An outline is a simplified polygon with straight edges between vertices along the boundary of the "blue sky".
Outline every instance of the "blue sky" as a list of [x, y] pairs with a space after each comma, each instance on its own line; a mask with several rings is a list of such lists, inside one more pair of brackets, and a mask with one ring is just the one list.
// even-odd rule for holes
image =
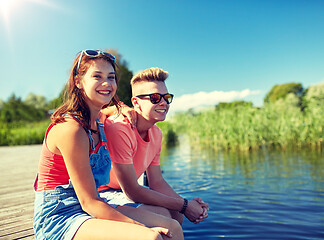
[[[73, 59], [77, 52], [83, 49], [101, 49], [116, 48], [127, 62], [130, 70], [134, 72], [153, 66], [161, 67], [171, 73], [167, 83], [170, 92], [174, 93], [176, 97], [172, 107], [179, 110], [193, 106], [216, 104], [220, 101], [231, 101], [237, 99], [253, 101], [255, 105], [262, 105], [264, 96], [273, 85], [291, 82], [301, 83], [306, 88], [324, 80], [324, 1], [275, 0], [271, 1], [195, 0], [165, 0], [161, 1], [103, 0], [81, 1], [71, 0], [0, 0], [0, 56], [1, 76], [0, 99], [5, 100], [13, 93], [24, 99], [30, 92], [45, 96], [48, 100], [57, 97], [67, 79]], [[8, 1], [12, 4], [4, 10]]]

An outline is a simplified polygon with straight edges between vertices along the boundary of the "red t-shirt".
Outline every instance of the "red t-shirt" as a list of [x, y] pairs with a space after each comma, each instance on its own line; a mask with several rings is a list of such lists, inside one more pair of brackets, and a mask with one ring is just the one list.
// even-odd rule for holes
[[[121, 116], [113, 121], [109, 119], [106, 119], [104, 125], [105, 133], [108, 143], [107, 143], [112, 162], [120, 164], [133, 164], [136, 172], [137, 178], [139, 178], [150, 165], [160, 165], [160, 157], [162, 137], [162, 131], [155, 125], [149, 129], [147, 141], [144, 141], [139, 134], [136, 128], [132, 129], [128, 121]], [[120, 186], [114, 172], [113, 164], [110, 174], [110, 184], [100, 187], [99, 190], [103, 190], [109, 188], [120, 189]]]

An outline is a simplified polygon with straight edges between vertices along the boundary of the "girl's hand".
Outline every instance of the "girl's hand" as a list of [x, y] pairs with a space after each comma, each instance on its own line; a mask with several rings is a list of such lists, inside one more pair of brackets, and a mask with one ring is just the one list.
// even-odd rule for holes
[[124, 104], [121, 104], [121, 106], [120, 111], [123, 116], [127, 118], [130, 123], [132, 128], [135, 128], [136, 127], [137, 117], [137, 112], [132, 108], [131, 108]]
[[[127, 119], [131, 125], [132, 128], [135, 128], [136, 126], [137, 119], [137, 115], [136, 111], [132, 108], [128, 107], [128, 106], [121, 102], [120, 103], [120, 112], [123, 116], [127, 118]], [[100, 110], [102, 111], [101, 112], [99, 120], [104, 124], [105, 118], [118, 114], [118, 112], [116, 106], [110, 106]]]
[[152, 230], [159, 233], [164, 235], [170, 238], [172, 237], [172, 234], [169, 229], [168, 229], [161, 227], [152, 227], [151, 230]]

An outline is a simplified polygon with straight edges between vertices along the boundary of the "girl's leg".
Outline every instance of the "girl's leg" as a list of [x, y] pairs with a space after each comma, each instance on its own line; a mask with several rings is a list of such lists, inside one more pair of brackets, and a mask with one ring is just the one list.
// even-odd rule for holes
[[143, 208], [137, 208], [126, 206], [121, 206], [117, 207], [118, 211], [131, 218], [146, 225], [148, 227], [163, 227], [169, 229], [172, 235], [172, 239], [164, 235], [162, 235], [163, 239], [182, 240], [184, 239], [183, 232], [182, 228], [178, 221], [173, 219], [169, 217], [158, 214], [151, 211], [148, 211]]
[[82, 224], [74, 236], [73, 240], [84, 240], [82, 239], [89, 240], [89, 239], [102, 240], [106, 239], [113, 240], [131, 240], [135, 239], [154, 240], [163, 240], [160, 234], [148, 228], [139, 225], [128, 223], [99, 219], [89, 219]]

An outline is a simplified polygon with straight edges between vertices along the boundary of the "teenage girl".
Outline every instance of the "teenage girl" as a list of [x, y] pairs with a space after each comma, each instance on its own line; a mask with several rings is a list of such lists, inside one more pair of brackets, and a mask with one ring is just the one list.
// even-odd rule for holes
[[[35, 199], [34, 228], [36, 239], [162, 239], [183, 239], [182, 229], [177, 223], [162, 216], [135, 208], [125, 206], [113, 207], [101, 199], [98, 194], [97, 187], [109, 183], [109, 175], [111, 167], [110, 157], [106, 144], [106, 138], [103, 130], [103, 126], [98, 117], [101, 109], [112, 102], [118, 106], [118, 102], [115, 96], [118, 80], [116, 73], [115, 57], [109, 53], [97, 50], [83, 50], [75, 58], [68, 82], [68, 100], [52, 114], [51, 123], [46, 132], [34, 187], [36, 195]], [[126, 216], [128, 212], [136, 221]]]

